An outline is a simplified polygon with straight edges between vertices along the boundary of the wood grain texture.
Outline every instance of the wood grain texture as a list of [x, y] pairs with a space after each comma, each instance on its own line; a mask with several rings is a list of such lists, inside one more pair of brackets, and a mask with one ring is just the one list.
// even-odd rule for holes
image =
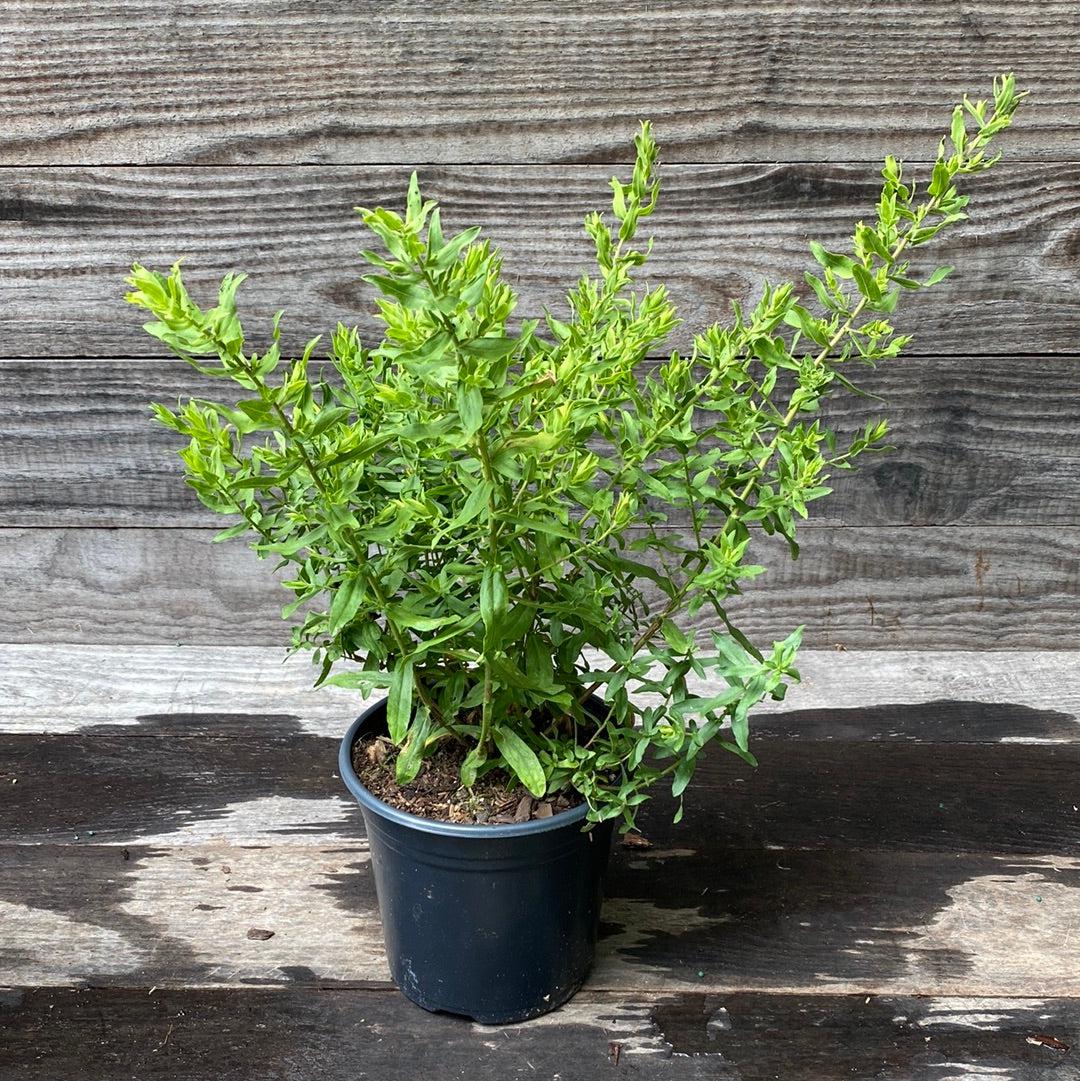
[[[748, 633], [767, 642], [804, 623], [807, 647], [954, 649], [1080, 648], [1080, 613], [1075, 600], [1080, 583], [1080, 529], [1037, 531], [1021, 527], [956, 527], [806, 529], [801, 559], [791, 563], [774, 541], [764, 537], [754, 556], [772, 568], [729, 607]], [[0, 615], [0, 642], [155, 644], [282, 645], [288, 640], [279, 609], [291, 596], [275, 584], [270, 561], [260, 561], [241, 543], [210, 545], [211, 531], [184, 529], [11, 529], [0, 531], [0, 591], [19, 600]], [[704, 632], [709, 626], [703, 610], [695, 629]]]
[[[684, 838], [680, 848], [613, 854], [596, 965], [586, 987], [595, 991], [838, 993], [1080, 997], [1080, 945], [1072, 934], [1080, 891], [1080, 864], [1072, 857], [1011, 857], [833, 848], [821, 850], [697, 850]], [[364, 850], [339, 844], [330, 848], [221, 846], [129, 847], [50, 845], [2, 847], [0, 971], [13, 986], [226, 987], [387, 983], [387, 975], [369, 860]], [[248, 939], [250, 928], [275, 932], [269, 940]], [[695, 833], [713, 829], [700, 821]]]
[[[866, 0], [801, 3], [573, 3], [552, 7], [533, 0], [483, 11], [463, 2], [426, 6], [366, 2], [331, 12], [298, 0], [222, 5], [211, 0], [192, 0], [151, 20], [134, 0], [58, 8], [44, 0], [21, 0], [7, 5], [2, 47], [20, 63], [0, 94], [0, 163], [458, 161], [603, 160], [621, 156], [639, 117], [652, 117], [672, 161], [878, 158], [883, 127], [897, 152], [910, 157], [935, 144], [947, 110], [965, 92], [985, 94], [992, 73], [1013, 68], [1035, 99], [1013, 143], [1025, 155], [1076, 155], [1080, 109], [1071, 63], [1077, 40], [1074, 6], [1062, 0], [972, 3], [953, 10], [906, 0], [883, 8]], [[243, 42], [243, 64], [233, 54]]]
[[[814, 522], [843, 525], [1080, 525], [1080, 453], [1072, 442], [1080, 423], [1080, 384], [1073, 378], [1080, 365], [1079, 357], [913, 357], [864, 374], [859, 384], [882, 401], [845, 395], [830, 401], [824, 413], [843, 441], [880, 414], [890, 417], [892, 454], [866, 457], [855, 474], [836, 474], [834, 494], [814, 507]], [[202, 395], [236, 401], [245, 392], [206, 380], [181, 361], [96, 360], [92, 361], [0, 361], [0, 526], [220, 526], [184, 483], [176, 451], [183, 441], [151, 420], [148, 403]]]
[[[6, 169], [0, 211], [0, 357], [161, 356], [164, 349], [142, 332], [140, 314], [122, 302], [122, 279], [134, 259], [159, 268], [183, 256], [195, 296], [208, 295], [223, 273], [234, 268], [252, 272], [240, 301], [252, 341], [263, 345], [273, 311], [286, 306], [283, 344], [297, 351], [311, 335], [357, 320], [366, 338], [375, 334], [373, 291], [359, 279], [364, 267], [358, 253], [370, 240], [352, 210], [355, 205], [400, 205], [408, 178], [407, 167]], [[1080, 164], [1042, 165], [1012, 161], [970, 183], [972, 219], [918, 260], [919, 268], [954, 263], [960, 272], [940, 287], [906, 299], [896, 325], [918, 333], [918, 350], [929, 355], [1075, 353], [1080, 324], [1080, 283], [1075, 270], [1080, 241]], [[686, 346], [695, 329], [730, 316], [730, 301], [755, 296], [763, 281], [799, 280], [814, 264], [806, 251], [809, 239], [842, 246], [855, 220], [872, 215], [881, 178], [867, 165], [767, 165], [672, 166], [665, 170], [663, 203], [649, 224], [657, 240], [648, 275], [667, 284], [685, 322], [671, 341]], [[544, 305], [564, 312], [566, 291], [589, 265], [591, 247], [579, 226], [585, 211], [607, 204], [609, 168], [596, 166], [432, 167], [421, 170], [425, 193], [442, 200], [448, 229], [480, 224], [504, 251], [507, 279], [520, 292], [519, 316], [540, 316]]]
[[[447, 1016], [426, 1014], [393, 991], [293, 988], [244, 991], [197, 990], [104, 988], [14, 990], [0, 997], [0, 1019], [5, 1031], [5, 1059], [19, 1081], [98, 1081], [103, 1077], [167, 1078], [171, 1081], [256, 1081], [306, 1077], [314, 1064], [322, 1081], [424, 1077], [430, 1081], [526, 1079], [660, 1078], [676, 1081], [820, 1081], [844, 1077], [939, 1081], [944, 1077], [1007, 1077], [1015, 1081], [1062, 1081], [1073, 1076], [1071, 1054], [1027, 1042], [1030, 1036], [1053, 1035], [1072, 1047], [1080, 1040], [1080, 1009], [1075, 999], [997, 999], [877, 996], [682, 993], [651, 995], [584, 992], [551, 1016], [495, 1030]], [[408, 1047], [408, 1074], [402, 1068], [402, 1047]]]
[[[720, 748], [711, 748], [700, 762], [685, 800], [687, 818], [714, 831], [725, 849], [855, 847], [946, 852], [983, 852], [1049, 855], [1073, 852], [1080, 839], [1075, 779], [1080, 760], [1080, 741], [1063, 744], [829, 740], [823, 724], [795, 741], [781, 725], [765, 722], [752, 743], [761, 766], [754, 771]], [[249, 738], [191, 736], [185, 718], [156, 717], [141, 722], [152, 735], [134, 739], [126, 728], [56, 736], [0, 734], [0, 844], [141, 844], [328, 845], [362, 836], [359, 814], [336, 772], [338, 738], [298, 734], [292, 719], [252, 717]], [[671, 824], [677, 808], [661, 784], [641, 820], [641, 828], [661, 850], [701, 846], [694, 831]], [[1052, 726], [1061, 716], [1012, 706], [1012, 724], [1018, 729]], [[913, 729], [934, 717], [926, 706], [892, 707]]]
[[[0, 732], [55, 735], [78, 732], [133, 738], [167, 733], [194, 736], [248, 736], [251, 732], [339, 737], [363, 704], [357, 692], [331, 687], [311, 688], [316, 673], [305, 654], [286, 657], [281, 647], [131, 646], [0, 644]], [[1080, 653], [1063, 651], [839, 651], [806, 649], [799, 654], [800, 683], [792, 685], [783, 703], [767, 700], [755, 710], [754, 733], [815, 740], [1023, 743], [1074, 742], [1080, 732]], [[691, 685], [701, 694], [709, 685], [690, 675]]]
[[[37, 1081], [125, 1076], [195, 1079], [612, 1077], [742, 1079], [1080, 1077], [1065, 1046], [1080, 1041], [1080, 829], [1076, 785], [1080, 756], [1080, 461], [1075, 371], [1080, 330], [1080, 98], [1072, 64], [1080, 34], [1071, 0], [976, 0], [957, 9], [917, 3], [589, 4], [360, 4], [334, 11], [297, 0], [192, 0], [148, 14], [132, 0], [73, 5], [13, 0], [0, 34], [0, 330], [0, 780], [0, 987], [0, 1074]], [[1034, 95], [1004, 147], [1011, 161], [973, 186], [974, 220], [926, 261], [959, 265], [954, 281], [908, 303], [896, 322], [918, 333], [913, 357], [863, 380], [891, 403], [843, 402], [832, 413], [842, 432], [881, 412], [893, 417], [897, 451], [837, 488], [794, 564], [760, 553], [774, 568], [732, 610], [751, 634], [769, 640], [804, 622], [815, 651], [803, 655], [805, 683], [756, 719], [757, 772], [716, 748], [703, 756], [679, 827], [665, 792], [642, 811], [647, 847], [615, 846], [597, 964], [586, 990], [564, 1010], [499, 1032], [419, 1012], [390, 988], [362, 818], [335, 771], [337, 738], [361, 703], [354, 693], [312, 690], [306, 657], [280, 666], [284, 593], [242, 545], [209, 547], [211, 520], [178, 479], [168, 435], [149, 424], [145, 402], [192, 392], [200, 383], [141, 333], [120, 281], [133, 258], [160, 267], [185, 254], [189, 281], [202, 294], [229, 268], [254, 272], [243, 298], [251, 341], [264, 342], [270, 315], [287, 298], [287, 349], [342, 320], [374, 334], [353, 205], [397, 204], [414, 163], [454, 229], [479, 222], [503, 249], [524, 318], [553, 306], [589, 261], [579, 218], [603, 201], [612, 162], [624, 171], [637, 118], [651, 115], [668, 165], [651, 279], [668, 281], [686, 323], [673, 345], [773, 280], [801, 277], [811, 236], [835, 247], [872, 207], [882, 152], [925, 161], [955, 100], [1009, 67]]]

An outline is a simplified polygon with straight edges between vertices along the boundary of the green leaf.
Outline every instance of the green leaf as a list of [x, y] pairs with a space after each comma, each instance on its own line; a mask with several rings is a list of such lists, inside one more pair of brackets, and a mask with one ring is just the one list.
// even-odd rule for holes
[[882, 259], [886, 263], [892, 263], [892, 254], [882, 240], [875, 229], [864, 225], [859, 231], [859, 236], [864, 246]]
[[443, 270], [447, 268], [457, 260], [462, 251], [480, 235], [481, 227], [475, 226], [462, 232], [444, 245], [432, 255], [432, 261], [438, 269]]
[[335, 590], [330, 610], [330, 623], [327, 633], [331, 636], [335, 636], [353, 619], [364, 599], [365, 590], [363, 578], [358, 574], [345, 579]]
[[579, 540], [578, 536], [567, 527], [553, 521], [533, 518], [528, 518], [516, 515], [503, 515], [502, 520], [514, 525], [526, 534], [537, 532], [575, 542]]
[[616, 177], [612, 177], [610, 182], [613, 192], [613, 209], [615, 216], [621, 220], [626, 215], [626, 209], [623, 185]]
[[416, 710], [414, 719], [409, 731], [407, 742], [397, 757], [395, 764], [395, 779], [399, 785], [406, 785], [414, 780], [423, 762], [423, 753], [430, 728], [430, 713], [426, 705], [420, 704]]
[[480, 590], [480, 605], [481, 617], [486, 628], [485, 641], [489, 645], [497, 642], [502, 623], [507, 611], [508, 603], [508, 590], [506, 580], [500, 567], [486, 567], [483, 572]]
[[372, 669], [364, 669], [336, 673], [325, 680], [325, 684], [350, 689], [370, 690], [375, 689], [385, 689], [391, 686], [393, 682], [393, 673], [384, 671]]
[[447, 615], [432, 615], [418, 611], [402, 603], [392, 603], [387, 606], [386, 613], [396, 626], [421, 632], [430, 631], [456, 621], [457, 617], [451, 614]]
[[838, 278], [851, 279], [855, 261], [847, 256], [831, 252], [826, 249], [819, 243], [811, 240], [809, 247], [812, 254], [819, 263], [833, 272]]
[[815, 275], [805, 271], [804, 279], [812, 288], [818, 300], [826, 309], [835, 311], [838, 310], [838, 301], [828, 291], [824, 283]]
[[441, 227], [440, 211], [437, 205], [432, 211], [428, 225], [428, 242], [429, 252], [436, 252], [442, 248], [444, 243]]
[[725, 750], [735, 754], [755, 768], [758, 764], [756, 758], [749, 750], [740, 747], [736, 744], [728, 740], [721, 739], [717, 741], [721, 747]]
[[726, 707], [739, 700], [743, 693], [741, 687], [730, 687], [721, 693], [707, 697], [691, 697], [672, 705], [672, 711], [676, 716], [683, 717], [689, 714], [702, 715], [709, 712]]
[[884, 294], [873, 306], [875, 310], [887, 313], [892, 313], [896, 308], [900, 293], [900, 288], [898, 287]]
[[951, 266], [946, 265], [937, 268], [933, 272], [925, 281], [923, 285], [927, 287], [935, 285], [953, 273], [955, 268]]
[[314, 423], [308, 431], [309, 436], [316, 436], [321, 434], [350, 415], [350, 410], [342, 405], [323, 409], [319, 413]]
[[490, 483], [486, 480], [471, 481], [471, 488], [468, 496], [460, 511], [448, 524], [447, 529], [457, 529], [471, 521], [487, 506], [489, 496], [492, 490]]
[[928, 193], [931, 197], [936, 197], [944, 194], [948, 187], [951, 179], [948, 167], [943, 160], [938, 160], [935, 164], [930, 182], [927, 189]]
[[406, 221], [411, 225], [418, 225], [421, 213], [421, 196], [419, 188], [417, 173], [414, 169], [410, 177], [407, 193], [406, 210]]
[[693, 641], [676, 626], [669, 618], [661, 624], [661, 633], [668, 645], [678, 653], [683, 654], [690, 652], [693, 647]]
[[492, 734], [501, 755], [508, 766], [533, 796], [541, 799], [545, 793], [547, 785], [546, 778], [540, 762], [534, 751], [511, 729], [499, 726], [494, 728]]
[[235, 490], [264, 490], [276, 487], [281, 483], [280, 479], [276, 476], [255, 476], [236, 479], [230, 482], [231, 488]]
[[860, 264], [854, 264], [852, 269], [856, 284], [863, 296], [872, 302], [880, 301], [882, 297], [882, 291], [875, 279], [868, 270]]
[[412, 310], [421, 310], [428, 309], [434, 304], [434, 298], [429, 288], [419, 281], [403, 281], [400, 277], [387, 275], [373, 274], [362, 276], [364, 281], [374, 285], [384, 294], [393, 298], [405, 308]]
[[696, 760], [692, 758], [682, 758], [676, 767], [671, 790], [673, 796], [677, 798], [682, 795], [693, 776]]
[[806, 309], [800, 305], [794, 305], [784, 316], [785, 322], [800, 329], [805, 335], [817, 344], [823, 346], [827, 345], [829, 338], [824, 322], [816, 318]]
[[478, 745], [472, 748], [466, 755], [460, 768], [460, 775], [462, 783], [466, 788], [470, 788], [475, 784], [479, 770], [486, 762], [487, 757], [483, 748]]
[[463, 431], [469, 436], [474, 435], [483, 425], [483, 395], [478, 387], [472, 386], [459, 385], [457, 392], [457, 405], [459, 414], [461, 418]]
[[414, 682], [413, 663], [412, 659], [399, 660], [392, 672], [387, 703], [387, 721], [389, 734], [392, 741], [400, 746], [408, 729], [412, 713], [412, 705]]
[[518, 339], [513, 337], [483, 337], [462, 343], [460, 349], [466, 355], [488, 361], [495, 361], [500, 360], [512, 354], [518, 345]]
[[958, 104], [954, 109], [951, 126], [950, 137], [957, 154], [963, 154], [966, 143], [966, 132], [964, 116], [964, 107]]
[[213, 543], [218, 543], [243, 535], [251, 529], [249, 522], [245, 521], [216, 533], [212, 540]]

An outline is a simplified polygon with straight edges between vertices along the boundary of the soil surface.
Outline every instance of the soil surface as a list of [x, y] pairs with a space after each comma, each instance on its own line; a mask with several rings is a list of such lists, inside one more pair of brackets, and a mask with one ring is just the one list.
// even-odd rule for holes
[[397, 749], [384, 735], [357, 740], [352, 749], [352, 764], [361, 782], [375, 797], [396, 808], [431, 820], [461, 823], [500, 825], [550, 817], [580, 804], [582, 800], [579, 794], [572, 791], [537, 800], [517, 783], [512, 785], [506, 771], [492, 770], [481, 777], [471, 789], [463, 788], [460, 779], [460, 767], [466, 752], [464, 747], [444, 742], [423, 764], [416, 778], [407, 786], [399, 786], [393, 775]]

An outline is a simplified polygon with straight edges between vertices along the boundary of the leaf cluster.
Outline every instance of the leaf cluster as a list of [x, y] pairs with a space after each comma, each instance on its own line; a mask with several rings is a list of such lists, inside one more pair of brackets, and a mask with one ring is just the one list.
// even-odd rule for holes
[[[750, 560], [754, 536], [779, 534], [797, 557], [799, 524], [812, 502], [829, 494], [832, 474], [882, 445], [887, 425], [876, 421], [842, 446], [818, 410], [837, 391], [858, 392], [849, 367], [896, 357], [910, 340], [889, 322], [903, 294], [937, 285], [951, 267], [920, 275], [913, 252], [966, 215], [960, 179], [993, 166], [989, 144], [1009, 123], [1019, 100], [1011, 75], [995, 80], [993, 100], [959, 105], [922, 192], [889, 156], [874, 219], [857, 223], [846, 251], [809, 246], [818, 271], [806, 274], [804, 294], [791, 283], [764, 286], [756, 304], [696, 333], [692, 349], [652, 362], [679, 321], [665, 286], [636, 282], [652, 243], [637, 243], [639, 227], [657, 208], [658, 152], [648, 123], [641, 124], [631, 178], [612, 178], [611, 212], [585, 218], [597, 266], [570, 289], [566, 313], [512, 323], [517, 297], [503, 275], [500, 253], [474, 228], [446, 235], [436, 202], [423, 198], [414, 173], [402, 211], [358, 208], [378, 247], [364, 253], [384, 330], [382, 341], [365, 346], [355, 328], [338, 325], [321, 368], [314, 361], [319, 338], [290, 360], [280, 352], [280, 312], [262, 353], [249, 348], [236, 309], [241, 275], [226, 275], [213, 308], [203, 311], [189, 296], [178, 265], [165, 275], [134, 265], [127, 299], [154, 315], [146, 329], [204, 374], [240, 389], [222, 401], [194, 397], [175, 408], [154, 405], [156, 419], [182, 436], [186, 478], [204, 505], [236, 520], [216, 538], [248, 536], [256, 553], [285, 567], [293, 648], [312, 651], [321, 682], [388, 694], [389, 735], [399, 747], [397, 779], [406, 784], [443, 740], [466, 744], [463, 783], [500, 768], [536, 796], [572, 787], [588, 800], [592, 821], [620, 817], [628, 827], [652, 785], [664, 777], [681, 798], [704, 746], [714, 742], [750, 762], [749, 713], [765, 696], [780, 698], [793, 678], [800, 630], [762, 649], [727, 615], [730, 599], [765, 569]], [[714, 629], [703, 642], [692, 631], [704, 609]], [[699, 694], [690, 688], [693, 676], [717, 690]]]

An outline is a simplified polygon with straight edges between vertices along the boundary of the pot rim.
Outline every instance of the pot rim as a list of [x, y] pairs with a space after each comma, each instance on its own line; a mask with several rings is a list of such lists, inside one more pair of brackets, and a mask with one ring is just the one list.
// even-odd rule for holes
[[588, 806], [586, 802], [548, 818], [516, 823], [491, 825], [475, 823], [455, 823], [422, 817], [392, 806], [374, 795], [361, 782], [352, 765], [351, 758], [352, 748], [362, 728], [379, 713], [385, 711], [386, 699], [381, 699], [368, 706], [352, 723], [341, 741], [338, 758], [339, 772], [346, 786], [363, 808], [404, 827], [427, 833], [450, 837], [477, 839], [501, 839], [540, 834], [582, 823], [588, 814]]

